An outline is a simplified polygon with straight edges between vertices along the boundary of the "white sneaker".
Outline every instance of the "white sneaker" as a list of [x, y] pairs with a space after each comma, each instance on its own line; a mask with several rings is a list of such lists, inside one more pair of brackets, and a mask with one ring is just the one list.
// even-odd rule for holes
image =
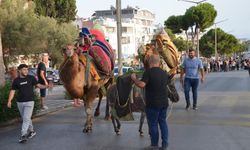
[[27, 136], [27, 138], [31, 139], [32, 138], [36, 135], [36, 132], [34, 131], [33, 131], [29, 132], [29, 134]]

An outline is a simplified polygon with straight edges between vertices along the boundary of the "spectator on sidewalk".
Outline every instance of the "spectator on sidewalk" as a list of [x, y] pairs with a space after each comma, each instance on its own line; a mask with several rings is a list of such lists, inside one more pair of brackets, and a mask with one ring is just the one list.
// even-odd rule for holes
[[247, 64], [247, 66], [249, 74], [250, 77], [250, 61], [248, 59]]
[[34, 130], [32, 123], [31, 117], [33, 112], [34, 104], [34, 86], [35, 86], [41, 89], [44, 89], [49, 86], [47, 86], [39, 84], [35, 78], [34, 76], [28, 75], [28, 66], [24, 64], [22, 64], [18, 66], [18, 68], [19, 76], [13, 81], [11, 90], [9, 96], [8, 101], [8, 105], [7, 103], [8, 108], [11, 108], [12, 102], [12, 98], [13, 100], [16, 91], [18, 91], [17, 104], [22, 120], [23, 120], [22, 125], [21, 136], [19, 140], [20, 144], [26, 142], [28, 138], [32, 138], [36, 133]]
[[[42, 58], [42, 62], [39, 63], [38, 66], [37, 70], [38, 82], [40, 84], [47, 86], [49, 85], [47, 80], [46, 77], [46, 64], [48, 64], [48, 60], [49, 58], [48, 54], [43, 54]], [[45, 105], [46, 89], [40, 89], [40, 100], [41, 108], [45, 110], [49, 108]]]
[[161, 135], [162, 141], [161, 150], [167, 150], [168, 146], [168, 128], [166, 118], [167, 115], [168, 101], [167, 84], [170, 83], [170, 77], [159, 67], [160, 65], [160, 57], [157, 55], [152, 54], [149, 58], [149, 69], [148, 69], [144, 72], [142, 80], [140, 80], [136, 79], [136, 75], [134, 74], [131, 75], [131, 79], [134, 81], [135, 85], [141, 88], [145, 87], [146, 93], [146, 109], [145, 109], [148, 122], [149, 132], [151, 140], [151, 146], [144, 149], [153, 150], [158, 149], [159, 135], [158, 126], [160, 126]]
[[[190, 106], [190, 95], [189, 97], [190, 88], [192, 88], [193, 98], [193, 109], [196, 110], [197, 110], [197, 97], [198, 93], [199, 77], [199, 70], [201, 73], [201, 81], [203, 84], [204, 80], [204, 72], [202, 63], [200, 59], [196, 57], [195, 56], [195, 51], [192, 49], [190, 49], [189, 52], [189, 57], [184, 60], [182, 65], [181, 66], [180, 83], [184, 86], [184, 90], [186, 102], [186, 110], [189, 110]], [[184, 75], [185, 73], [185, 79], [183, 79]]]

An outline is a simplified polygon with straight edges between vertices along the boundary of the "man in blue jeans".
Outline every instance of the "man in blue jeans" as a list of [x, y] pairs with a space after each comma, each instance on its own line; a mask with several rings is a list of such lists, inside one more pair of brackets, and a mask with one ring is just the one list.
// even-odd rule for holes
[[149, 69], [146, 70], [143, 75], [142, 80], [140, 80], [136, 79], [136, 75], [132, 73], [131, 77], [134, 82], [138, 87], [143, 88], [145, 87], [146, 93], [146, 110], [145, 108], [149, 128], [149, 132], [151, 140], [151, 146], [150, 146], [144, 149], [151, 150], [159, 150], [158, 144], [159, 140], [159, 136], [158, 125], [159, 125], [161, 133], [162, 143], [160, 149], [161, 150], [167, 150], [168, 146], [168, 128], [166, 120], [167, 111], [168, 105], [168, 101], [167, 84], [171, 83], [170, 82], [170, 76], [159, 67], [160, 63], [160, 57], [157, 55], [152, 55], [149, 59]]
[[[199, 70], [201, 74], [201, 81], [203, 84], [204, 80], [204, 73], [202, 61], [199, 58], [195, 57], [195, 51], [192, 49], [189, 50], [188, 58], [186, 58], [181, 66], [180, 83], [184, 86], [184, 90], [186, 102], [186, 110], [189, 110], [190, 106], [190, 98], [189, 94], [190, 88], [192, 88], [193, 98], [193, 109], [196, 110], [197, 110], [197, 91], [199, 83]], [[183, 77], [185, 73], [185, 78], [183, 81]]]

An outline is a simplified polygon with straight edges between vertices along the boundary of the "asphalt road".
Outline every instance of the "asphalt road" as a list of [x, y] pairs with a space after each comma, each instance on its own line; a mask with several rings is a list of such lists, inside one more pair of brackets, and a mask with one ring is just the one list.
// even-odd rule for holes
[[[242, 71], [235, 72], [219, 73], [212, 73], [207, 76], [205, 83], [200, 85], [199, 89], [198, 104], [198, 111], [185, 111], [184, 95], [177, 80], [177, 87], [182, 100], [179, 103], [175, 104], [171, 115], [168, 121], [169, 125], [169, 136], [170, 150], [249, 150], [250, 144], [250, 79], [248, 72]], [[147, 125], [144, 126], [145, 135], [140, 137], [138, 131], [139, 114], [135, 114], [135, 121], [122, 122], [122, 128], [121, 135], [117, 136], [113, 131], [112, 122], [103, 120], [104, 113], [99, 117], [94, 120], [93, 132], [88, 134], [82, 133], [85, 115], [82, 107], [80, 108], [68, 108], [45, 116], [40, 118], [34, 119], [34, 123], [37, 133], [36, 137], [21, 145], [17, 142], [20, 131], [20, 124], [4, 128], [0, 128], [0, 150], [63, 150], [139, 150], [150, 144], [147, 132]], [[104, 106], [102, 104], [102, 113]]]

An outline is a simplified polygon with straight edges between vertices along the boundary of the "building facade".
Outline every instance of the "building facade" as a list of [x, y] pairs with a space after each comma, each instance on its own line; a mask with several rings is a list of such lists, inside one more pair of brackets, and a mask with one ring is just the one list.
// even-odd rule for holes
[[[150, 42], [156, 28], [154, 24], [155, 18], [155, 14], [154, 14], [150, 11], [146, 9], [135, 8], [127, 6], [129, 7], [126, 8], [121, 10], [122, 26], [122, 37], [121, 41], [122, 45], [122, 52], [124, 57], [126, 58], [135, 55], [137, 52], [138, 47], [143, 44]], [[117, 50], [117, 29], [116, 14], [116, 10], [112, 5], [110, 9], [111, 10], [99, 10], [94, 13], [91, 19], [82, 21], [82, 27], [94, 28], [98, 28], [103, 31], [106, 37], [106, 38], [115, 50]], [[79, 24], [78, 22], [78, 26], [80, 26]]]

